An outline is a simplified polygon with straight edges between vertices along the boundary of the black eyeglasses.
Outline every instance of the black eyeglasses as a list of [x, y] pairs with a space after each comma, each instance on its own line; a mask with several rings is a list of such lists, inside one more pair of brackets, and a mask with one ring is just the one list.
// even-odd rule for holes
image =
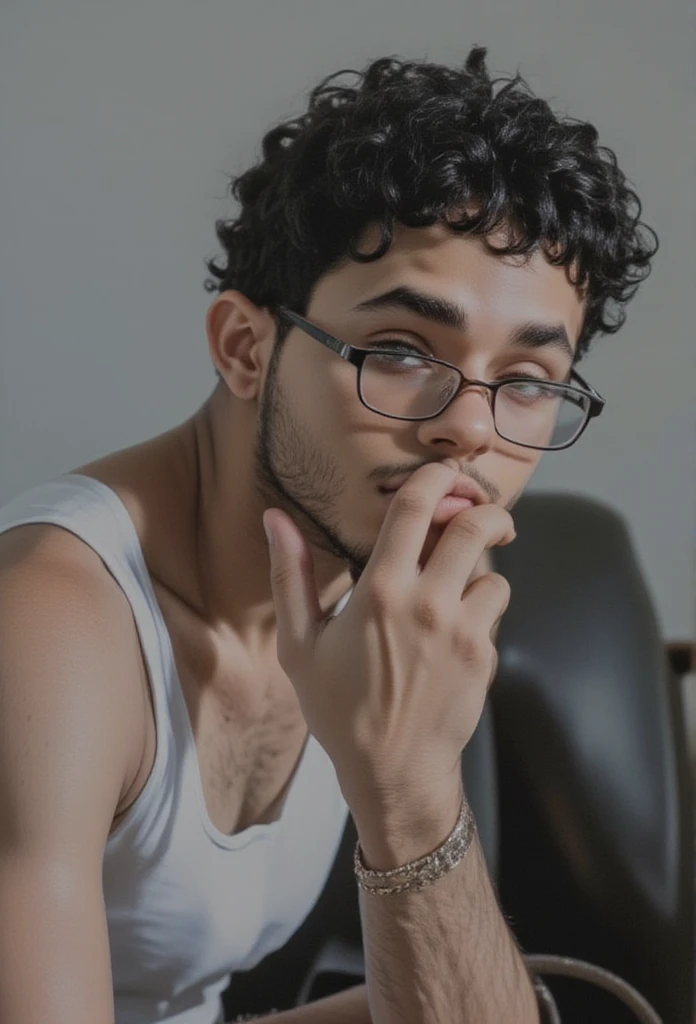
[[279, 315], [356, 367], [358, 395], [362, 404], [377, 414], [400, 420], [426, 420], [438, 417], [465, 389], [471, 386], [488, 390], [495, 431], [501, 438], [516, 445], [539, 450], [561, 450], [569, 447], [578, 440], [590, 420], [601, 413], [606, 401], [574, 370], [570, 376], [579, 386], [525, 376], [513, 376], [493, 383], [465, 378], [457, 367], [440, 359], [422, 354], [407, 342], [386, 341], [369, 348], [357, 347], [341, 341], [293, 311], [281, 306]]

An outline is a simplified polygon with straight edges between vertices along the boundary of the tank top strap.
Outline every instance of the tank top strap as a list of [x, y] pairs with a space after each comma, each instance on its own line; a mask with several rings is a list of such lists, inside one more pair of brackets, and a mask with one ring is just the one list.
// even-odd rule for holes
[[184, 714], [183, 697], [175, 687], [176, 676], [172, 647], [146, 564], [137, 532], [128, 511], [115, 491], [96, 479], [80, 474], [68, 473], [42, 483], [20, 494], [0, 509], [0, 534], [19, 526], [44, 523], [61, 527], [78, 537], [94, 550], [122, 590], [131, 607], [149, 677], [156, 720], [157, 744], [156, 759], [146, 788], [155, 787], [160, 780], [167, 760], [171, 738], [171, 729], [177, 726], [171, 717]]

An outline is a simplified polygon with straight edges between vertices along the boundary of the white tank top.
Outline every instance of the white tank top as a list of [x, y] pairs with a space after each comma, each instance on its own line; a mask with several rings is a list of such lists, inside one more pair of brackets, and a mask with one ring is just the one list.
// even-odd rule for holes
[[155, 763], [141, 794], [109, 838], [102, 863], [117, 1024], [214, 1024], [222, 1020], [220, 996], [233, 972], [250, 969], [266, 955], [282, 946], [307, 916], [327, 880], [348, 814], [331, 761], [311, 734], [293, 777], [279, 821], [250, 827], [232, 837], [218, 830], [207, 815], [191, 723], [175, 665], [171, 642], [152, 585], [134, 524], [116, 492], [100, 482], [80, 474], [66, 474], [24, 492], [0, 509], [0, 533], [22, 524], [49, 523], [65, 528], [86, 542], [100, 557], [130, 602], [144, 653], [153, 699], [157, 738]]

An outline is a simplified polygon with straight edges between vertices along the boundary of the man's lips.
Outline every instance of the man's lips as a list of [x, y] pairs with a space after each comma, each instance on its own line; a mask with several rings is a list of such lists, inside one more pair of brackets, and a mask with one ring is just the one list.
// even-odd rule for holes
[[[480, 486], [473, 481], [470, 477], [460, 476], [454, 482], [448, 493], [447, 497], [455, 497], [469, 500], [470, 504], [475, 505], [490, 503], [488, 497]], [[393, 494], [404, 484], [409, 477], [405, 477], [397, 483], [392, 483], [378, 487], [381, 492], [387, 494]]]
[[[447, 495], [438, 503], [431, 521], [434, 525], [447, 523], [459, 512], [472, 506], [489, 503], [489, 498], [481, 488], [469, 477], [461, 476], [454, 482]], [[389, 500], [409, 477], [405, 477], [396, 484], [391, 483], [378, 489]]]

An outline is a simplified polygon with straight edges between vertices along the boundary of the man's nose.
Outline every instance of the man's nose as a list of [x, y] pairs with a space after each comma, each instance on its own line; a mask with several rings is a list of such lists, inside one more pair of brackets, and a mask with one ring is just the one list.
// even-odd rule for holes
[[419, 438], [423, 444], [456, 449], [470, 457], [482, 454], [491, 448], [496, 437], [490, 391], [479, 385], [473, 384], [465, 387], [459, 395], [435, 418], [423, 421], [419, 425]]

